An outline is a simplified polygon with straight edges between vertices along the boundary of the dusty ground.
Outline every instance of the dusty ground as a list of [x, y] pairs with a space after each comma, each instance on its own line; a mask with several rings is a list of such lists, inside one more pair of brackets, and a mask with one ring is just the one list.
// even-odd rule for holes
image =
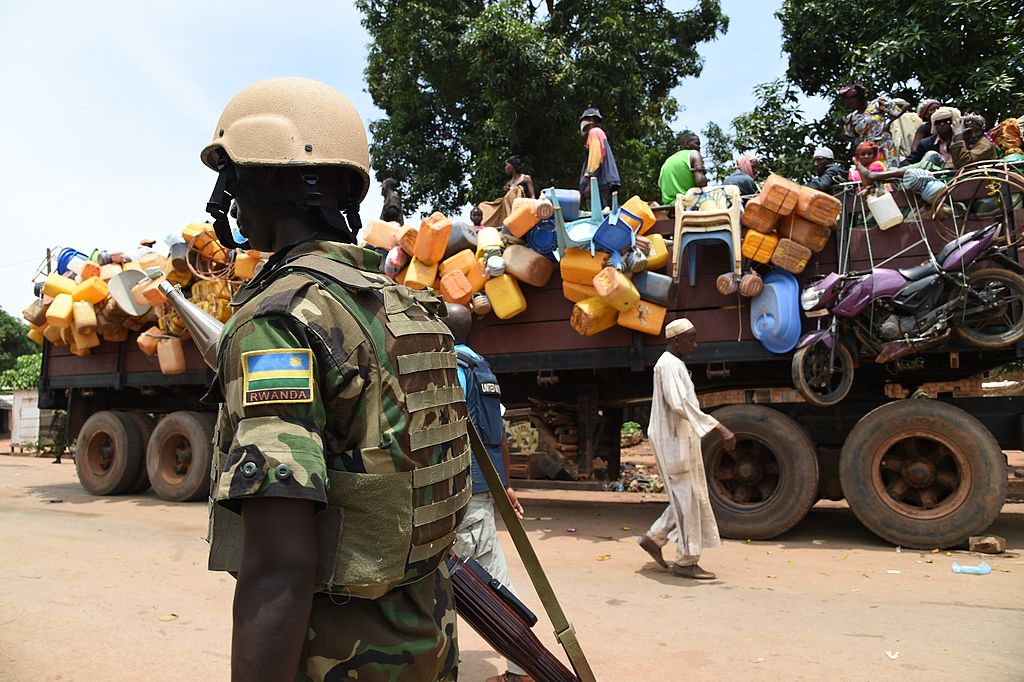
[[[703, 564], [721, 578], [710, 585], [683, 582], [658, 569], [635, 544], [636, 537], [661, 511], [662, 503], [627, 494], [526, 491], [523, 495], [530, 535], [600, 680], [756, 679], [761, 680], [920, 680], [953, 679], [1020, 680], [1024, 675], [1024, 505], [1008, 505], [992, 531], [1008, 538], [1009, 554], [988, 559], [997, 569], [988, 576], [954, 575], [951, 562], [975, 563], [980, 559], [965, 553], [898, 552], [864, 530], [848, 510], [838, 505], [816, 508], [799, 527], [775, 542], [730, 542], [707, 553]], [[0, 456], [0, 571], [5, 583], [0, 595], [0, 680], [227, 680], [232, 578], [206, 571], [205, 504], [166, 504], [151, 493], [135, 497], [89, 498], [78, 485], [72, 464], [51, 465], [48, 459]], [[502, 662], [471, 630], [461, 627], [462, 680], [477, 681], [504, 668]], [[514, 582], [530, 604], [537, 604], [521, 566], [514, 560]], [[550, 647], [554, 642], [543, 619], [536, 629]]]

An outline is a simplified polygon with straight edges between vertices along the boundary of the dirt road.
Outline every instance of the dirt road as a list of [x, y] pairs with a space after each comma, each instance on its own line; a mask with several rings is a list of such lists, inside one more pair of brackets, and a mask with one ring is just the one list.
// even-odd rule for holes
[[[641, 503], [637, 494], [525, 492], [527, 527], [600, 680], [920, 680], [953, 679], [1020, 680], [1024, 675], [1024, 505], [1008, 505], [992, 531], [1008, 538], [1008, 554], [987, 559], [996, 569], [988, 576], [954, 575], [951, 562], [978, 563], [969, 553], [898, 552], [863, 529], [848, 510], [838, 505], [816, 508], [797, 529], [774, 542], [728, 541], [701, 562], [720, 576], [711, 584], [683, 582], [660, 570], [635, 545], [636, 538], [661, 511], [662, 503]], [[206, 571], [205, 504], [166, 504], [151, 493], [135, 497], [91, 498], [79, 488], [72, 464], [51, 465], [48, 460], [0, 456], [0, 573], [6, 580], [0, 595], [0, 680], [227, 680], [232, 578]], [[503, 662], [466, 626], [459, 632], [463, 658], [460, 680], [478, 681], [503, 669]], [[531, 605], [540, 608], [517, 559], [512, 560], [515, 585]], [[536, 629], [546, 644], [555, 647], [544, 619]]]

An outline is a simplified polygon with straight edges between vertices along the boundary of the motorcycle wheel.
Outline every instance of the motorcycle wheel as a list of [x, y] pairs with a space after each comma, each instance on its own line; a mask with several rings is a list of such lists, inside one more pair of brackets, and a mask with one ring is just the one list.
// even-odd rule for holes
[[831, 371], [829, 366], [833, 351], [821, 342], [799, 349], [792, 358], [792, 378], [795, 387], [808, 403], [820, 407], [828, 407], [838, 404], [846, 397], [853, 385], [854, 371], [854, 360], [848, 347], [844, 343], [837, 341]]
[[954, 318], [954, 326], [958, 335], [975, 346], [986, 349], [996, 349], [1006, 347], [1024, 338], [1024, 277], [1007, 270], [996, 268], [986, 268], [969, 273], [970, 288], [979, 293], [994, 285], [1003, 287], [1006, 293], [1000, 297], [1000, 305], [995, 309], [960, 319]]

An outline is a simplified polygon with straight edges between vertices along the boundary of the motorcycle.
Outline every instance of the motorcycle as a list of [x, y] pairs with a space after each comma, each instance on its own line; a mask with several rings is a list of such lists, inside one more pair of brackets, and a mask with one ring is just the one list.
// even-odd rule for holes
[[[1008, 347], [1024, 338], [1024, 268], [1006, 256], [1007, 247], [994, 244], [1000, 230], [999, 222], [955, 238], [921, 265], [897, 270], [882, 268], [843, 274], [832, 273], [809, 283], [800, 296], [801, 309], [810, 317], [833, 315], [829, 325], [806, 335], [799, 341], [792, 363], [792, 375], [795, 387], [809, 403], [823, 407], [838, 404], [850, 392], [853, 382], [856, 354], [870, 358], [883, 365], [943, 343], [954, 332], [969, 343], [984, 350]], [[986, 259], [1004, 267], [971, 268]]]

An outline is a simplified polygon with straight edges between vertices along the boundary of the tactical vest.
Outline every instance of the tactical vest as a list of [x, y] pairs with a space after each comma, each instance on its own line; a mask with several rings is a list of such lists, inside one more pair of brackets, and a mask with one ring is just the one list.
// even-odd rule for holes
[[[324, 443], [328, 467], [327, 508], [317, 513], [318, 558], [315, 582], [319, 591], [376, 599], [394, 587], [419, 580], [437, 569], [455, 538], [471, 496], [470, 461], [466, 404], [458, 380], [450, 330], [437, 318], [445, 303], [430, 291], [412, 291], [386, 277], [315, 254], [305, 254], [285, 262], [261, 281], [260, 291], [265, 291], [283, 277], [297, 276], [296, 287], [311, 279], [332, 295], [357, 322], [372, 350], [372, 361], [361, 403], [367, 417], [364, 435], [348, 454], [372, 454], [377, 466], [373, 472], [338, 469], [338, 462], [363, 462], [363, 457], [335, 457]], [[210, 569], [237, 571], [241, 556], [241, 516], [214, 504], [212, 513]], [[214, 474], [218, 476], [231, 438], [219, 438]], [[246, 305], [236, 315], [238, 324], [245, 323], [259, 306]], [[380, 471], [380, 461], [392, 462], [393, 470]]]
[[[465, 374], [466, 379], [465, 396], [469, 417], [478, 430], [482, 442], [486, 448], [503, 484], [507, 485], [507, 474], [505, 470], [502, 446], [505, 431], [501, 410], [501, 390], [496, 377], [486, 360], [472, 355], [457, 348], [458, 364]], [[472, 466], [472, 481], [474, 494], [490, 492], [479, 466], [474, 459]]]

